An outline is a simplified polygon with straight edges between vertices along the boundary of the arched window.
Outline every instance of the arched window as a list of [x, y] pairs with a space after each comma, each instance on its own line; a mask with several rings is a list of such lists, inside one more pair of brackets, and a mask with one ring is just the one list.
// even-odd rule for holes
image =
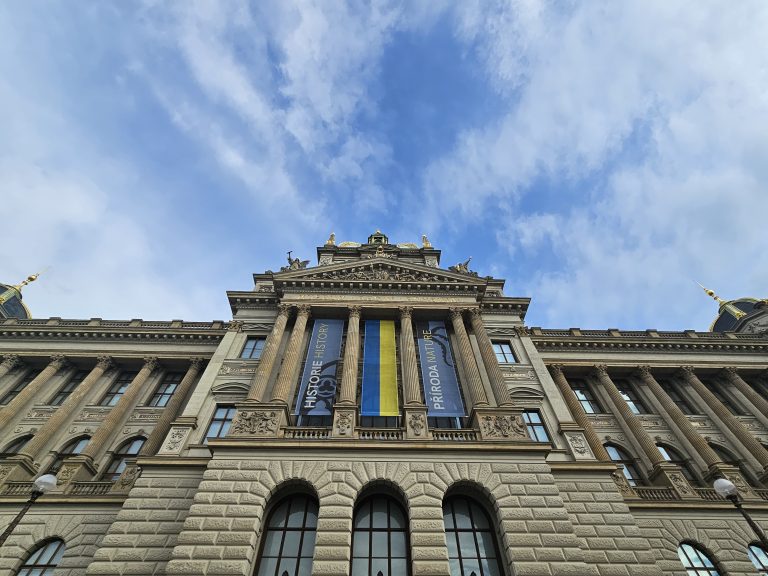
[[501, 576], [503, 573], [500, 562], [500, 555], [493, 525], [488, 515], [478, 503], [471, 499], [463, 496], [454, 496], [446, 499], [443, 504], [443, 514], [451, 573], [451, 576]]
[[144, 437], [136, 437], [125, 442], [114, 454], [112, 460], [102, 476], [104, 480], [116, 481], [119, 478], [126, 466], [126, 458], [137, 455], [142, 447], [146, 440]]
[[709, 443], [709, 445], [715, 453], [719, 456], [723, 463], [738, 468], [742, 476], [748, 483], [752, 484], [752, 480], [750, 475], [742, 464], [742, 462], [731, 452], [727, 449], [716, 444]]
[[67, 444], [58, 452], [54, 461], [46, 473], [55, 474], [59, 471], [64, 460], [70, 456], [80, 454], [90, 440], [90, 436], [83, 436], [74, 439]]
[[688, 463], [687, 459], [683, 458], [682, 455], [669, 445], [657, 444], [658, 449], [666, 461], [677, 465], [681, 470], [686, 479], [694, 485], [698, 484], [698, 481]]
[[678, 555], [680, 560], [687, 572], [688, 576], [720, 576], [720, 573], [715, 566], [713, 560], [708, 557], [706, 553], [695, 544], [687, 543], [682, 543], [678, 548]]
[[620, 447], [612, 444], [603, 444], [612, 461], [623, 464], [623, 472], [630, 486], [637, 486], [643, 483], [634, 459], [630, 458]]
[[748, 548], [748, 556], [749, 558], [757, 569], [759, 574], [762, 575], [768, 574], [768, 552], [759, 543], [751, 543]]
[[17, 576], [51, 576], [61, 559], [65, 551], [65, 545], [63, 540], [59, 539], [50, 540], [37, 547], [20, 568]]
[[32, 439], [33, 435], [26, 435], [18, 438], [11, 442], [2, 452], [0, 456], [7, 456], [16, 454]]
[[315, 499], [305, 494], [295, 494], [282, 499], [274, 509], [269, 513], [266, 525], [266, 529], [262, 542], [259, 564], [255, 576], [310, 576], [316, 535], [318, 505]]
[[356, 507], [354, 515], [353, 528], [352, 565], [351, 576], [406, 576], [410, 574], [410, 550], [407, 517], [403, 507], [393, 498], [386, 495], [376, 494], [363, 499]]

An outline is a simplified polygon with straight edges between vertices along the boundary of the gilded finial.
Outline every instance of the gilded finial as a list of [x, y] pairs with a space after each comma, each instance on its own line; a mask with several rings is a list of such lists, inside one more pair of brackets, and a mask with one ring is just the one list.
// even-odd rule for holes
[[716, 294], [713, 290], [707, 288], [697, 282], [697, 283], [705, 292], [709, 296], [719, 303], [721, 312], [724, 309], [728, 311], [731, 315], [737, 319], [744, 317], [747, 314], [730, 302], [724, 300], [718, 296]]
[[334, 246], [335, 244], [335, 233], [333, 232], [332, 231], [328, 239], [325, 244], [327, 246]]
[[428, 239], [427, 235], [423, 234], [422, 237], [422, 247], [425, 248], [432, 248], [432, 246], [429, 240]]

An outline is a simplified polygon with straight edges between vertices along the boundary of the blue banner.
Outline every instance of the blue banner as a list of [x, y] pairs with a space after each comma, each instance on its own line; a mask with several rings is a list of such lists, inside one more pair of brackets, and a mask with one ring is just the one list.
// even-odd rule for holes
[[344, 324], [344, 320], [336, 319], [315, 319], [295, 410], [295, 415], [320, 416], [331, 415], [337, 392], [337, 368], [340, 358], [341, 343]]
[[466, 415], [462, 400], [445, 323], [441, 320], [417, 321], [419, 352], [424, 393], [429, 417], [461, 417]]

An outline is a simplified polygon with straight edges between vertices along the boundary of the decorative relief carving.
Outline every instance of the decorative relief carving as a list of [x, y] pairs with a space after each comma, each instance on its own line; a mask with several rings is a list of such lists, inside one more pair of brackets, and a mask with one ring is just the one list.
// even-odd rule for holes
[[305, 279], [330, 280], [384, 280], [418, 282], [458, 283], [456, 279], [449, 278], [439, 275], [416, 271], [409, 270], [387, 265], [378, 265], [370, 264], [370, 266], [339, 270], [322, 272], [323, 271], [308, 275]]
[[516, 326], [515, 325], [514, 330], [517, 336], [529, 336], [530, 334], [529, 329], [525, 326]]
[[257, 292], [263, 293], [268, 292], [274, 292], [274, 286], [271, 284], [260, 284], [257, 289]]
[[219, 375], [254, 375], [258, 367], [244, 362], [237, 365], [227, 364], [222, 365], [219, 371]]
[[230, 429], [231, 435], [271, 435], [276, 433], [278, 424], [278, 413], [275, 411], [251, 410], [242, 410], [237, 412]]
[[119, 478], [115, 486], [120, 489], [125, 490], [132, 487], [139, 474], [139, 468], [135, 465], [130, 465], [126, 467], [123, 473]]
[[609, 416], [593, 417], [590, 416], [589, 418], [593, 426], [599, 428], [614, 428], [619, 427], [615, 419]]
[[238, 332], [242, 330], [243, 322], [241, 321], [234, 320], [229, 322], [228, 329], [230, 331]]
[[623, 496], [627, 497], [631, 497], [635, 495], [634, 491], [621, 471], [615, 471], [611, 473], [611, 477], [616, 485], [619, 491]]
[[191, 430], [188, 428], [173, 428], [168, 437], [163, 447], [163, 451], [176, 452], [188, 435]]
[[566, 439], [573, 453], [575, 458], [592, 458], [593, 456], [592, 452], [583, 434], [578, 432], [570, 432], [565, 434]]
[[527, 439], [528, 436], [526, 427], [521, 415], [487, 415], [482, 417], [483, 436], [491, 438], [514, 438]]
[[49, 419], [55, 413], [56, 409], [54, 408], [34, 408], [27, 413], [27, 418], [36, 419]]
[[4, 465], [0, 466], [0, 483], [4, 481], [7, 476], [8, 476], [15, 466], [13, 465]]
[[111, 409], [107, 408], [90, 407], [83, 409], [78, 417], [78, 420], [103, 420], [110, 411]]
[[425, 427], [424, 415], [420, 413], [411, 413], [408, 420], [408, 424], [412, 431], [415, 436], [420, 436], [423, 434]]
[[352, 430], [352, 414], [348, 412], [340, 412], [337, 418], [337, 431], [338, 435], [346, 436], [350, 434]]
[[59, 484], [67, 483], [71, 480], [77, 470], [78, 466], [77, 464], [64, 464], [64, 466], [58, 471], [56, 475]]
[[501, 369], [506, 379], [526, 381], [530, 380], [536, 381], [536, 374], [532, 368], [524, 367], [505, 366], [501, 366]]
[[643, 415], [639, 415], [639, 419], [640, 419], [644, 427], [661, 428], [666, 428], [665, 423], [659, 418], [653, 416]]
[[675, 489], [683, 496], [692, 496], [695, 494], [691, 488], [689, 484], [682, 474], [677, 472], [668, 472], [668, 477]]

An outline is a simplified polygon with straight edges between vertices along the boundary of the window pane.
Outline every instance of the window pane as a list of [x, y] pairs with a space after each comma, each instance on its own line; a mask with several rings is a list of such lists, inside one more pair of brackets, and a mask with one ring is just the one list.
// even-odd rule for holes
[[371, 551], [371, 556], [376, 557], [388, 557], [389, 554], [388, 549], [388, 532], [372, 532]]
[[260, 564], [260, 568], [258, 572], [258, 576], [275, 576], [278, 559], [276, 558], [263, 558]]
[[[382, 559], [378, 559], [374, 558], [371, 562], [371, 576], [377, 576], [380, 572], [385, 576], [389, 576], [388, 561], [386, 558]], [[391, 576], [395, 576], [394, 574]]]
[[369, 538], [370, 534], [366, 531], [367, 532], [358, 532], [354, 533], [353, 548], [353, 556], [358, 557], [367, 557], [370, 555], [369, 548]]
[[302, 557], [307, 557], [311, 558], [313, 555], [316, 533], [315, 531], [309, 531], [304, 533], [304, 537], [302, 543], [302, 547], [300, 555]]
[[406, 557], [406, 541], [404, 532], [394, 532], [391, 534], [390, 547], [390, 556], [393, 558], [402, 558]]
[[[268, 527], [263, 542], [257, 572], [258, 576], [269, 576], [282, 575], [286, 570], [290, 576], [295, 576], [297, 570], [302, 574], [311, 574], [311, 564], [313, 553], [316, 533], [314, 528], [307, 527], [304, 523], [305, 512], [308, 508], [317, 509], [317, 503], [304, 495], [296, 495], [282, 500], [270, 513], [266, 523]], [[291, 523], [291, 528], [285, 525]]]
[[301, 533], [300, 531], [286, 531], [283, 546], [282, 557], [299, 557], [299, 548]]
[[387, 501], [382, 498], [375, 498], [373, 501], [373, 515], [372, 528], [387, 528]]

